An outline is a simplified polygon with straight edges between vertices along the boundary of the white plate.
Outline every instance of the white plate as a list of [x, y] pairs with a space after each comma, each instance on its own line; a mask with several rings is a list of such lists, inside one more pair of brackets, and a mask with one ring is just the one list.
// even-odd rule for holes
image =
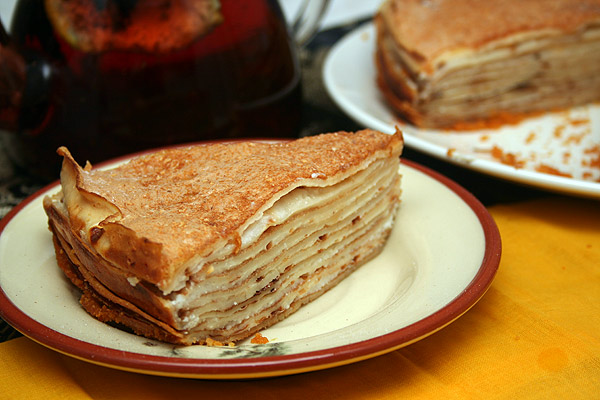
[[[326, 59], [323, 70], [325, 86], [330, 95], [340, 108], [357, 122], [373, 129], [393, 133], [396, 125], [403, 129], [406, 145], [438, 158], [491, 175], [537, 187], [594, 198], [600, 198], [600, 105], [596, 104], [575, 108], [562, 112], [550, 113], [523, 121], [517, 125], [510, 125], [493, 130], [458, 132], [420, 129], [399, 120], [387, 106], [376, 85], [374, 60], [375, 42], [375, 29], [371, 22], [358, 28], [339, 41], [331, 50]], [[498, 157], [502, 153], [520, 163], [519, 167], [500, 162]], [[569, 175], [566, 177], [537, 171], [545, 166]]]
[[271, 342], [262, 346], [244, 342], [235, 347], [175, 346], [136, 336], [97, 321], [86, 313], [78, 304], [79, 292], [67, 280], [57, 266], [46, 216], [42, 208], [43, 196], [57, 191], [56, 184], [27, 199], [0, 222], [0, 316], [24, 334], [50, 348], [86, 361], [120, 369], [158, 375], [218, 379], [251, 378], [284, 375], [342, 365], [379, 355], [412, 343], [442, 328], [463, 314], [481, 298], [491, 283], [499, 264], [501, 248], [500, 237], [495, 223], [484, 207], [471, 195], [455, 183], [431, 171], [412, 163], [402, 164], [403, 182], [402, 202], [395, 228], [383, 252], [334, 288], [286, 319], [261, 333]]

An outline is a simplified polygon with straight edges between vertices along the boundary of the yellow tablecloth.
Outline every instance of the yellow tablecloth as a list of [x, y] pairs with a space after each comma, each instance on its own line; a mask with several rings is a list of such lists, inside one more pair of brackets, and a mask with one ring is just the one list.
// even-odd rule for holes
[[294, 376], [248, 381], [202, 381], [140, 375], [97, 366], [55, 353], [23, 337], [0, 344], [0, 399], [170, 399], [191, 396], [195, 398], [287, 399], [334, 398], [379, 399], [416, 398], [431, 399], [550, 399], [600, 399], [600, 202], [555, 196], [545, 199], [491, 207], [490, 211], [498, 224], [503, 240], [503, 255], [498, 274], [489, 291], [476, 306], [452, 324], [429, 337], [407, 347], [373, 359], [346, 366]]

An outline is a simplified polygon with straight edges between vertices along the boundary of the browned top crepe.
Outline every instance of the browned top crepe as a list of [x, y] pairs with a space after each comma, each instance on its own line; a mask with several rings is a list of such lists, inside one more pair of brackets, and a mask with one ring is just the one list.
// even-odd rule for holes
[[[188, 260], [210, 254], [214, 248], [227, 244], [240, 245], [240, 232], [251, 223], [253, 216], [271, 206], [273, 202], [296, 187], [327, 185], [345, 178], [365, 162], [399, 153], [402, 146], [402, 134], [386, 135], [367, 130], [355, 134], [344, 132], [331, 134], [324, 138], [309, 137], [295, 141], [271, 144], [252, 142], [168, 149], [135, 159], [115, 169], [86, 171], [78, 166], [65, 147], [58, 152], [65, 157], [61, 178], [65, 202], [72, 225], [98, 253], [118, 267], [167, 291], [174, 285], [173, 277], [186, 267]], [[164, 175], [160, 172], [167, 169], [169, 173]]]

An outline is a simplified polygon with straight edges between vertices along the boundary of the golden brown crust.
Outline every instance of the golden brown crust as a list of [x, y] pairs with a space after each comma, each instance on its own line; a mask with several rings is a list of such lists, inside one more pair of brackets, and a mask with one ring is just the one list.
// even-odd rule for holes
[[98, 295], [90, 289], [84, 290], [80, 299], [80, 303], [85, 310], [95, 318], [102, 322], [118, 324], [120, 328], [127, 328], [137, 335], [166, 342], [177, 344], [190, 344], [184, 342], [181, 335], [177, 335], [140, 317], [131, 311], [117, 305]]
[[150, 338], [173, 343], [183, 343], [182, 339], [182, 335], [169, 328], [165, 328], [165, 325], [152, 323], [149, 319], [145, 319], [135, 312], [117, 304], [111, 302], [94, 291], [93, 287], [85, 282], [81, 274], [77, 265], [73, 264], [70, 258], [66, 256], [66, 252], [63, 248], [65, 242], [61, 242], [54, 231], [53, 238], [57, 259], [57, 263], [68, 279], [81, 290], [82, 294], [80, 298], [80, 303], [86, 311], [100, 321], [108, 323], [115, 323], [132, 330], [136, 334]]
[[[134, 159], [122, 166], [109, 170], [95, 170], [88, 172], [76, 167], [74, 180], [77, 192], [94, 201], [92, 211], [103, 210], [99, 215], [107, 217], [94, 226], [89, 228], [86, 240], [98, 253], [124, 271], [158, 285], [167, 284], [180, 266], [193, 257], [207, 255], [220, 243], [239, 243], [239, 229], [254, 215], [280, 194], [302, 185], [316, 186], [323, 182], [340, 179], [349, 171], [366, 161], [388, 156], [402, 147], [402, 134], [388, 135], [369, 130], [354, 133], [342, 132], [305, 138], [289, 142], [268, 143], [260, 142], [243, 142], [168, 149]], [[65, 167], [73, 167], [74, 161], [64, 148], [61, 153], [65, 158]], [[69, 210], [71, 221], [77, 209]], [[70, 182], [63, 182], [63, 191], [68, 192], [65, 188]]]
[[407, 51], [421, 59], [425, 63], [430, 62], [445, 52], [464, 49], [475, 50], [492, 42], [514, 35], [539, 31], [555, 30], [559, 34], [575, 32], [589, 24], [600, 24], [600, 0], [581, 0], [577, 1], [567, 0], [510, 0], [498, 1], [476, 0], [389, 0], [382, 5], [380, 12], [395, 41]]

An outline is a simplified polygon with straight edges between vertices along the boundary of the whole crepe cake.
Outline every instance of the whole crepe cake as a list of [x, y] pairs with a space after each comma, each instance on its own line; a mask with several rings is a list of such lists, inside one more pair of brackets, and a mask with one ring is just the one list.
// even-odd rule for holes
[[391, 135], [369, 130], [354, 133], [342, 132], [321, 135], [285, 142], [234, 142], [165, 149], [137, 157], [121, 165], [108, 169], [81, 168], [64, 146], [57, 151], [64, 157], [59, 192], [43, 200], [53, 238], [58, 264], [68, 278], [81, 289], [81, 305], [94, 317], [104, 322], [117, 324], [143, 336], [177, 344], [200, 344], [212, 342], [237, 342], [287, 317], [301, 306], [317, 298], [381, 251], [392, 228], [400, 200], [399, 159], [403, 144], [401, 132]]
[[478, 127], [516, 121], [533, 113], [567, 108], [600, 100], [600, 0], [508, 0], [500, 1], [476, 0], [385, 0], [375, 18], [377, 82], [388, 103], [397, 114], [417, 126], [429, 128]]

